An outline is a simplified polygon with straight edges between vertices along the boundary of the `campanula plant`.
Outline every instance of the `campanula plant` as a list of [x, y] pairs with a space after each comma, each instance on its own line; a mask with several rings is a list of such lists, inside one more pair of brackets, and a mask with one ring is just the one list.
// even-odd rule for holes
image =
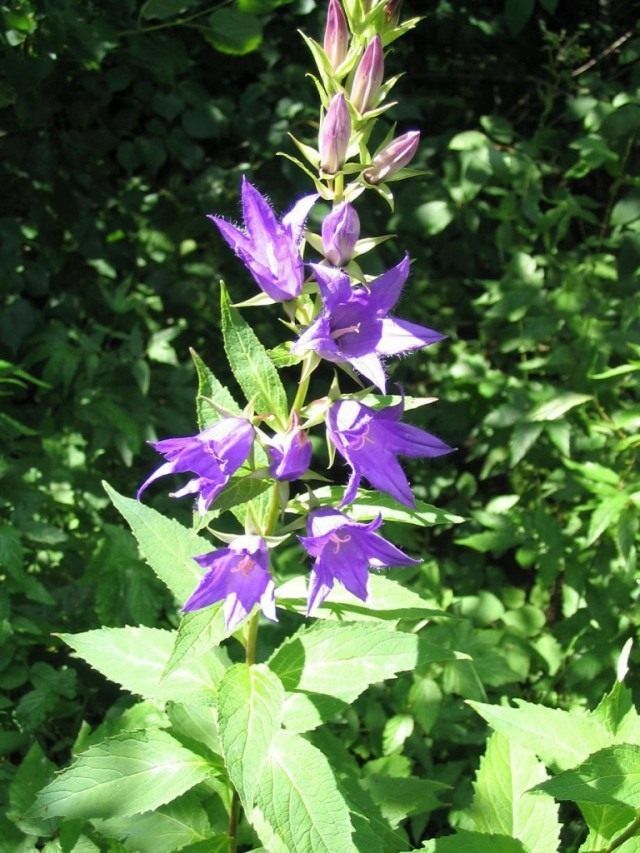
[[[401, 582], [402, 573], [415, 572], [423, 555], [405, 552], [387, 538], [386, 522], [421, 524], [457, 520], [414, 498], [402, 458], [434, 459], [453, 450], [443, 440], [405, 421], [405, 393], [384, 396], [392, 380], [394, 356], [420, 351], [445, 337], [405, 315], [399, 298], [411, 285], [411, 261], [407, 254], [380, 275], [369, 274], [363, 256], [386, 237], [362, 235], [357, 206], [364, 193], [393, 205], [391, 182], [408, 178], [420, 131], [389, 132], [375, 148], [370, 145], [377, 119], [392, 105], [387, 98], [397, 78], [384, 79], [388, 47], [416, 21], [399, 22], [397, 3], [329, 0], [323, 44], [305, 36], [317, 68], [316, 83], [320, 97], [317, 144], [294, 140], [306, 162], [291, 157], [311, 179], [310, 192], [294, 202], [284, 216], [274, 210], [264, 189], [245, 176], [240, 187], [241, 223], [210, 215], [214, 227], [256, 283], [256, 295], [238, 307], [220, 284], [223, 346], [246, 403], [242, 407], [197, 355], [193, 355], [198, 375], [198, 433], [151, 442], [162, 461], [142, 483], [134, 500], [106, 487], [113, 502], [130, 525], [149, 564], [175, 597], [180, 620], [173, 632], [144, 628], [103, 629], [64, 637], [71, 647], [94, 667], [158, 709], [156, 718], [90, 746], [38, 796], [42, 816], [95, 821], [121, 838], [151, 811], [171, 815], [181, 802], [207, 804], [206, 849], [234, 851], [256, 845], [271, 851], [403, 850], [410, 844], [404, 830], [386, 818], [345, 749], [309, 734], [341, 719], [352, 701], [370, 685], [420, 665], [451, 659], [453, 652], [426, 641], [420, 629], [435, 614], [430, 604]], [[266, 351], [241, 309], [280, 311], [291, 338], [280, 347], [286, 359]], [[147, 506], [150, 493], [167, 489], [172, 497], [192, 501], [195, 511], [192, 531]], [[265, 662], [258, 636], [262, 616], [290, 634]], [[297, 549], [296, 574], [283, 578], [279, 555], [281, 549]], [[289, 396], [278, 369], [300, 369], [296, 388]], [[311, 212], [322, 219], [319, 234], [308, 227]], [[338, 465], [328, 470], [323, 460], [337, 452]], [[347, 662], [354, 676], [344, 679], [339, 672]], [[413, 397], [412, 408], [433, 401]], [[321, 392], [310, 399], [311, 379]], [[374, 640], [375, 654], [364, 650]]]

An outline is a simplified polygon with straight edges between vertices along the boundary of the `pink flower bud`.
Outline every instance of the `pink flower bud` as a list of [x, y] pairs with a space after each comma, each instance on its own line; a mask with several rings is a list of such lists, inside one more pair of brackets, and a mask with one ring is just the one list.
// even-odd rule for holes
[[357, 111], [361, 114], [374, 107], [378, 93], [384, 77], [384, 59], [381, 39], [377, 34], [369, 43], [359, 63], [354, 76], [350, 97], [351, 102]]
[[330, 63], [334, 70], [343, 62], [347, 54], [349, 35], [346, 19], [339, 0], [329, 0], [324, 38], [324, 49], [328, 57]]
[[352, 205], [347, 202], [343, 202], [332, 210], [324, 219], [322, 223], [322, 235], [323, 249], [326, 259], [335, 266], [342, 267], [351, 260], [355, 244], [358, 239], [360, 231], [360, 223], [358, 215]]
[[344, 94], [337, 94], [332, 99], [322, 122], [319, 137], [319, 148], [321, 169], [330, 174], [335, 174], [344, 164], [351, 134], [351, 121]]
[[419, 145], [420, 137], [420, 131], [409, 131], [392, 141], [374, 156], [371, 166], [364, 171], [364, 177], [370, 183], [374, 184], [379, 183], [391, 177], [408, 164], [413, 158]]
[[402, 0], [388, 0], [384, 8], [385, 19], [389, 25], [395, 26], [398, 24], [400, 13], [400, 9], [402, 4]]

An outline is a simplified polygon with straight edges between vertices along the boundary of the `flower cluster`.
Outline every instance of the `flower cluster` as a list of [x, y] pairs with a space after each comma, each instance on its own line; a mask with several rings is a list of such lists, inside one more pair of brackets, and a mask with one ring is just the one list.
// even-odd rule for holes
[[[359, 599], [367, 601], [369, 570], [418, 563], [380, 535], [381, 516], [362, 524], [349, 516], [349, 507], [358, 501], [361, 480], [410, 508], [416, 502], [398, 457], [433, 458], [451, 451], [443, 441], [418, 427], [401, 422], [405, 403], [385, 407], [365, 405], [360, 392], [342, 395], [335, 381], [328, 395], [306, 405], [305, 399], [311, 372], [323, 361], [332, 363], [358, 382], [360, 378], [384, 394], [387, 386], [384, 359], [428, 347], [444, 338], [439, 332], [394, 315], [411, 270], [408, 254], [381, 275], [366, 276], [355, 259], [384, 238], [360, 239], [360, 219], [353, 202], [369, 188], [389, 199], [388, 181], [410, 176], [406, 167], [417, 151], [420, 132], [412, 130], [388, 140], [371, 156], [366, 148], [374, 121], [389, 107], [384, 101], [394, 81], [384, 82], [384, 47], [402, 32], [395, 3], [374, 3], [363, 20], [354, 20], [357, 10], [346, 14], [338, 0], [329, 0], [323, 47], [309, 39], [325, 87], [317, 149], [297, 143], [318, 174], [313, 176], [316, 192], [305, 196], [280, 220], [263, 194], [244, 177], [241, 190], [243, 222], [239, 227], [218, 216], [209, 217], [248, 271], [269, 302], [282, 302], [295, 337], [289, 349], [290, 357], [302, 363], [302, 375], [287, 427], [268, 434], [271, 412], [253, 411], [253, 400], [241, 417], [222, 412], [218, 421], [197, 435], [158, 441], [151, 445], [166, 459], [139, 488], [138, 497], [154, 481], [168, 475], [189, 474], [187, 482], [171, 496], [195, 495], [197, 513], [204, 517], [233, 478], [268, 479], [273, 509], [262, 526], [248, 513], [244, 533], [224, 540], [228, 545], [194, 558], [205, 574], [183, 608], [188, 612], [222, 601], [228, 629], [235, 629], [258, 604], [265, 616], [275, 620], [275, 585], [270, 569], [270, 550], [292, 528], [276, 529], [286, 513], [295, 510], [288, 501], [290, 482], [309, 477], [313, 450], [308, 431], [324, 421], [329, 454], [337, 451], [350, 470], [347, 484], [337, 506], [322, 504], [310, 493], [305, 534], [298, 540], [313, 561], [309, 582], [307, 613], [319, 607], [337, 582]], [[322, 217], [320, 235], [304, 229], [311, 210], [322, 200], [332, 202], [332, 209]], [[303, 257], [306, 243], [321, 256], [308, 262]]]

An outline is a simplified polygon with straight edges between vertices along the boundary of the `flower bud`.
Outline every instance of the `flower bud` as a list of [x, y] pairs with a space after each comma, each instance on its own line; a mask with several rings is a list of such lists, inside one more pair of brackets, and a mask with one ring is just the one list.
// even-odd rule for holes
[[324, 219], [322, 223], [322, 241], [325, 258], [335, 266], [342, 267], [351, 260], [355, 244], [358, 239], [360, 231], [360, 223], [358, 215], [353, 206], [347, 202], [343, 202], [332, 210]]
[[351, 121], [344, 94], [337, 94], [332, 98], [321, 125], [319, 139], [320, 167], [329, 174], [335, 174], [344, 164], [351, 134]]
[[349, 34], [345, 17], [339, 0], [329, 0], [324, 37], [324, 48], [330, 63], [334, 70], [343, 62], [346, 57], [348, 48]]
[[413, 158], [419, 145], [420, 137], [420, 131], [410, 131], [395, 139], [375, 155], [371, 165], [364, 172], [365, 179], [370, 183], [374, 184], [379, 183], [391, 177], [408, 164]]
[[402, 4], [402, 0], [387, 0], [384, 10], [385, 19], [388, 25], [395, 26], [399, 23], [400, 9]]
[[359, 63], [355, 73], [351, 89], [350, 100], [355, 109], [361, 114], [374, 107], [378, 93], [384, 77], [384, 59], [381, 39], [377, 34], [369, 43]]

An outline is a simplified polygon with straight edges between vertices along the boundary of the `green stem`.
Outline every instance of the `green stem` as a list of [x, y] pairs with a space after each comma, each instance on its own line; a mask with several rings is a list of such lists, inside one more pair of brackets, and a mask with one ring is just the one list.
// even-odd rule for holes
[[606, 849], [605, 853], [610, 853], [621, 846], [625, 842], [636, 835], [637, 835], [640, 830], [640, 815], [638, 815], [625, 831], [612, 842]]
[[299, 413], [304, 404], [306, 397], [310, 381], [310, 373], [308, 373], [305, 378], [300, 381], [291, 409], [291, 413]]
[[229, 814], [228, 830], [229, 842], [229, 853], [236, 853], [237, 849], [237, 833], [239, 818], [240, 801], [237, 793], [234, 789]]

